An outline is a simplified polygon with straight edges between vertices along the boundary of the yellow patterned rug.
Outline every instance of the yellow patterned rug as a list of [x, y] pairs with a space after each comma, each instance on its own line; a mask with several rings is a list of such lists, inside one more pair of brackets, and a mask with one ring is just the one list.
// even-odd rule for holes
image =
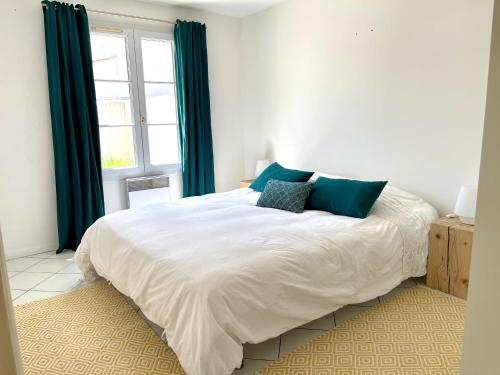
[[88, 287], [48, 299], [16, 306], [16, 319], [25, 374], [50, 375], [68, 374], [75, 375], [99, 374], [116, 375], [185, 375], [174, 353], [160, 339], [147, 324], [112, 286], [102, 282]]
[[350, 320], [303, 345], [287, 355], [277, 360], [257, 374], [264, 375], [355, 375], [397, 375], [401, 374], [422, 375], [435, 375], [458, 374], [459, 370], [464, 329], [465, 301], [447, 295], [421, 286], [417, 286], [409, 289]]

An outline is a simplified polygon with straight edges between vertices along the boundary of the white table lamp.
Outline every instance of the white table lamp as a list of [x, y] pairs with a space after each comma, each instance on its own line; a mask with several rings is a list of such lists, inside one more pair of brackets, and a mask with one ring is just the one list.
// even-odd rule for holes
[[270, 161], [268, 160], [257, 160], [255, 171], [255, 177], [257, 177], [270, 165]]
[[477, 187], [467, 186], [462, 186], [458, 195], [455, 208], [454, 213], [459, 216], [462, 222], [468, 224], [474, 224], [475, 215], [476, 209], [477, 191]]

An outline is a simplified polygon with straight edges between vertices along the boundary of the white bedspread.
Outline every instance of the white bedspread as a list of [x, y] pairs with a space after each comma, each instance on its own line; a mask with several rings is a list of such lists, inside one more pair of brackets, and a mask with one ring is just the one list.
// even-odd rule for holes
[[386, 293], [408, 277], [424, 275], [427, 250], [427, 234], [430, 222], [437, 217], [436, 211], [418, 197], [387, 186], [369, 217], [363, 220], [334, 215], [326, 212], [310, 211], [299, 214], [254, 206], [259, 194], [250, 189], [240, 189], [230, 192], [180, 200], [169, 204], [157, 204], [137, 209], [123, 211], [103, 217], [88, 229], [76, 254], [76, 262], [87, 277], [99, 275], [109, 280], [121, 292], [131, 297], [149, 319], [164, 328], [165, 337], [188, 375], [228, 375], [242, 363], [242, 342], [258, 343], [331, 312], [347, 304], [362, 302]]

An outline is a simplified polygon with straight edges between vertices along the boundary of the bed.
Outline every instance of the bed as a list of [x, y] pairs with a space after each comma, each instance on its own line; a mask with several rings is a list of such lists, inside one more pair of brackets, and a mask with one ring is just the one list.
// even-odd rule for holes
[[75, 256], [76, 263], [88, 280], [100, 275], [138, 305], [147, 318], [164, 329], [164, 335], [188, 375], [228, 375], [241, 364], [243, 355], [242, 344], [262, 342], [349, 304], [360, 303], [386, 293], [409, 277], [424, 275], [427, 253], [427, 235], [430, 224], [437, 216], [436, 210], [420, 198], [388, 185], [366, 219], [356, 219], [318, 211], [306, 211], [301, 214], [255, 206], [260, 193], [247, 188], [122, 211], [101, 218], [90, 227], [84, 236]]

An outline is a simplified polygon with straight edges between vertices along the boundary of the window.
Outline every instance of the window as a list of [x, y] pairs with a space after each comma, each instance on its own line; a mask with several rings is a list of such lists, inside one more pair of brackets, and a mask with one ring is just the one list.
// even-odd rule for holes
[[179, 165], [179, 151], [176, 91], [173, 57], [173, 41], [168, 35], [130, 30], [121, 30], [94, 28], [91, 33], [92, 55], [100, 131], [103, 174], [107, 176], [126, 176], [147, 172], [164, 171], [170, 167]]

